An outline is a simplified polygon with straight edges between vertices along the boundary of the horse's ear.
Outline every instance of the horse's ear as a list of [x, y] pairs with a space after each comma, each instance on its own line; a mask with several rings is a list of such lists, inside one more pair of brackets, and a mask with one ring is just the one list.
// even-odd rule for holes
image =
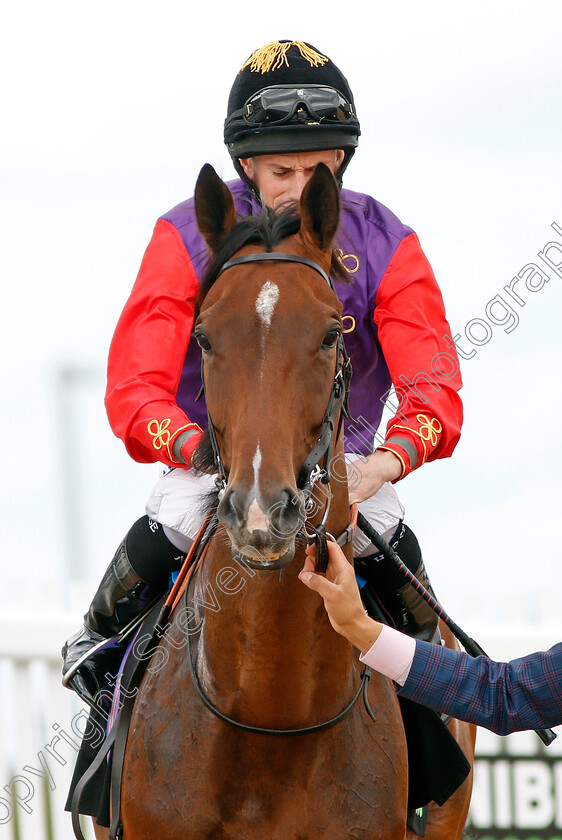
[[336, 180], [328, 167], [323, 163], [319, 163], [316, 167], [314, 173], [306, 185], [300, 198], [301, 234], [305, 239], [309, 238], [315, 245], [323, 251], [329, 251], [338, 226], [340, 207], [339, 191]]
[[195, 189], [195, 210], [199, 230], [206, 241], [212, 253], [216, 253], [218, 241], [236, 224], [236, 212], [232, 194], [210, 164], [205, 164], [199, 174]]

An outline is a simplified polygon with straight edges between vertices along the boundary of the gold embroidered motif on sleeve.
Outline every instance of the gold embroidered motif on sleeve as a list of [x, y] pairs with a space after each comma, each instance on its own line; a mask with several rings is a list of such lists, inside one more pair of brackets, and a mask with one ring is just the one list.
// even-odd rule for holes
[[437, 445], [439, 435], [442, 431], [442, 426], [440, 422], [437, 418], [429, 418], [424, 414], [418, 414], [416, 418], [420, 424], [419, 433], [423, 440], [430, 442], [433, 448]]
[[424, 452], [421, 464], [425, 463], [428, 454], [426, 444], [429, 443], [432, 451], [437, 445], [439, 436], [443, 430], [442, 425], [438, 419], [434, 417], [430, 419], [426, 414], [420, 413], [416, 415], [416, 419], [420, 425], [418, 429], [399, 424], [393, 424], [392, 430], [399, 428], [404, 429], [418, 436], [421, 440]]
[[149, 433], [153, 438], [153, 446], [156, 450], [160, 450], [164, 446], [168, 447], [171, 437], [169, 429], [171, 422], [171, 418], [166, 418], [165, 420], [159, 421], [155, 419], [149, 422], [147, 428]]
[[175, 463], [183, 463], [175, 457], [173, 450], [174, 445], [179, 435], [188, 430], [193, 430], [199, 432], [203, 431], [197, 423], [189, 423], [180, 427], [172, 434], [170, 430], [171, 421], [170, 417], [160, 421], [156, 419], [151, 420], [147, 426], [148, 431], [153, 439], [152, 443], [155, 450], [159, 450], [164, 447], [166, 448], [169, 460]]

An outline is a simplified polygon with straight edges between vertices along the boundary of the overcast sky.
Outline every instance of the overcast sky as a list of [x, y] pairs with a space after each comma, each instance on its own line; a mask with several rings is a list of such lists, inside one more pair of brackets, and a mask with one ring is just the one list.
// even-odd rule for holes
[[[103, 408], [104, 369], [110, 339], [158, 215], [190, 195], [199, 169], [208, 160], [226, 179], [235, 175], [221, 140], [228, 91], [238, 69], [253, 49], [279, 37], [306, 40], [331, 57], [345, 73], [353, 90], [363, 131], [359, 150], [346, 175], [345, 186], [374, 195], [417, 231], [442, 288], [453, 333], [462, 334], [463, 366], [466, 420], [462, 440], [450, 461], [426, 466], [399, 485], [410, 526], [417, 532], [435, 588], [453, 618], [472, 621], [471, 597], [481, 595], [484, 620], [504, 619], [509, 601], [526, 599], [526, 618], [538, 617], [541, 597], [552, 600], [558, 589], [562, 446], [560, 386], [562, 278], [537, 255], [551, 239], [560, 243], [546, 254], [555, 262], [562, 262], [562, 238], [550, 225], [561, 222], [562, 112], [560, 47], [562, 8], [559, 2], [439, 2], [266, 4], [236, 14], [239, 4], [169, 2], [22, 2], [3, 12], [0, 28], [0, 73], [3, 80], [0, 146], [3, 401], [2, 406], [2, 606], [8, 606], [33, 571], [22, 603], [32, 608], [62, 603], [56, 595], [69, 564], [87, 571], [92, 589], [131, 522], [141, 514], [157, 468], [133, 464], [108, 427]], [[533, 263], [541, 268], [533, 290], [513, 278]], [[79, 372], [73, 385], [61, 387], [61, 369]], [[82, 550], [68, 549], [73, 527], [81, 533]], [[504, 291], [511, 282], [520, 300]]]

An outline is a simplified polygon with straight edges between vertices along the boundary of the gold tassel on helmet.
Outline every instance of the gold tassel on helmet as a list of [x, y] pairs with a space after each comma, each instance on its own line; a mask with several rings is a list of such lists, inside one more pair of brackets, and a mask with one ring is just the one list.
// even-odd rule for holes
[[275, 70], [283, 65], [290, 66], [287, 57], [287, 53], [293, 45], [297, 48], [302, 58], [306, 59], [312, 67], [322, 66], [330, 60], [327, 57], [319, 53], [301, 41], [288, 41], [284, 42], [274, 41], [255, 51], [241, 68], [240, 73], [248, 66], [251, 72], [258, 72], [262, 74]]

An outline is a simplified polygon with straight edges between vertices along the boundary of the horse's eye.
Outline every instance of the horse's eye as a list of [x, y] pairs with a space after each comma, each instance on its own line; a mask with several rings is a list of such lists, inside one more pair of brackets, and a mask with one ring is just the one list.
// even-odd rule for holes
[[325, 336], [322, 345], [323, 348], [329, 348], [333, 347], [336, 343], [341, 333], [341, 330], [337, 328], [332, 328], [334, 329], [329, 330]]
[[201, 332], [197, 332], [195, 335], [196, 340], [199, 346], [204, 352], [208, 352], [212, 350], [211, 344], [209, 340], [205, 334]]

